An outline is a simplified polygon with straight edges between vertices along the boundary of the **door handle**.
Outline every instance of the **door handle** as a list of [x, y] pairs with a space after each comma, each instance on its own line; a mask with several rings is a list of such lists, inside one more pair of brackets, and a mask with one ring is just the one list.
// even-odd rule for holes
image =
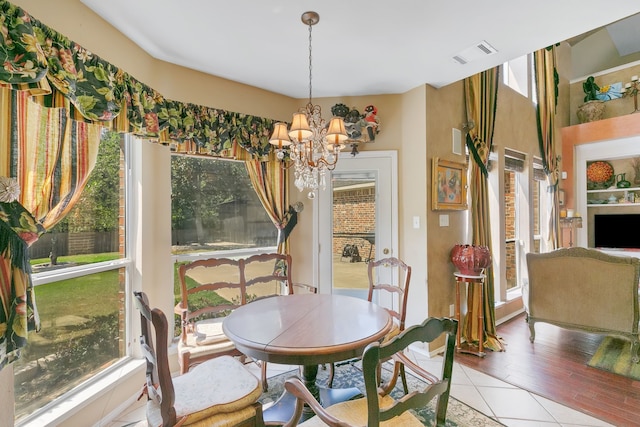
[[392, 251], [388, 248], [384, 248], [383, 250], [383, 254], [387, 255], [388, 254]]

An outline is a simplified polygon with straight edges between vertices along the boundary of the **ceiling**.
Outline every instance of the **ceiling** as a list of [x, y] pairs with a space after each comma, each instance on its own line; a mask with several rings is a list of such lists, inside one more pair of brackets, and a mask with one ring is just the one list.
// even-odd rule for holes
[[[309, 94], [309, 29], [301, 20], [302, 13], [311, 9], [319, 13], [320, 21], [312, 30], [312, 89], [314, 97], [349, 96], [402, 93], [423, 84], [441, 87], [530, 52], [567, 39], [577, 42], [585, 39], [580, 35], [640, 12], [640, 2], [625, 0], [562, 0], [512, 1], [486, 0], [481, 3], [473, 0], [448, 0], [439, 2], [420, 0], [387, 1], [339, 0], [238, 0], [223, 2], [204, 0], [80, 0], [87, 6], [155, 58], [249, 85], [296, 98], [307, 98]], [[626, 33], [640, 39], [640, 23], [619, 29], [616, 44], [624, 42]], [[481, 43], [497, 52], [487, 55], [475, 47]], [[466, 58], [466, 64], [453, 60], [455, 56]]]

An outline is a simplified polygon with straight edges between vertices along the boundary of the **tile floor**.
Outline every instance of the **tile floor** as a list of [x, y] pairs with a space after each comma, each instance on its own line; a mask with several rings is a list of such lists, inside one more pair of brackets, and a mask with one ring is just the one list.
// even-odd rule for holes
[[[462, 402], [510, 427], [603, 427], [612, 425], [544, 398], [528, 392], [462, 365], [455, 363], [451, 391], [451, 395]], [[105, 425], [105, 427], [142, 427], [146, 426], [143, 401], [138, 401], [114, 421]], [[412, 355], [419, 364], [429, 370], [436, 371], [441, 367], [437, 358], [431, 358], [417, 351], [413, 351]], [[275, 375], [292, 370], [296, 367], [272, 364], [268, 364], [269, 376]], [[255, 365], [247, 365], [254, 370], [259, 377], [259, 371]]]

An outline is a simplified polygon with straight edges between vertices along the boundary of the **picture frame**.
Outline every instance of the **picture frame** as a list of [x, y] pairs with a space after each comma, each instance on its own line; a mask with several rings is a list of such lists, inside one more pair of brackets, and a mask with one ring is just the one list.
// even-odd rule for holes
[[434, 157], [432, 160], [432, 210], [464, 210], [468, 209], [467, 193], [467, 165], [464, 163], [449, 161]]

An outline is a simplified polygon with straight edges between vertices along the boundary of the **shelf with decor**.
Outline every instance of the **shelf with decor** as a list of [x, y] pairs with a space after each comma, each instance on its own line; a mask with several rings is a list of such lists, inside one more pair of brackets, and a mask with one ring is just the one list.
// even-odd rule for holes
[[614, 186], [606, 189], [601, 189], [587, 190], [587, 207], [616, 206], [640, 206], [640, 187], [619, 188]]

